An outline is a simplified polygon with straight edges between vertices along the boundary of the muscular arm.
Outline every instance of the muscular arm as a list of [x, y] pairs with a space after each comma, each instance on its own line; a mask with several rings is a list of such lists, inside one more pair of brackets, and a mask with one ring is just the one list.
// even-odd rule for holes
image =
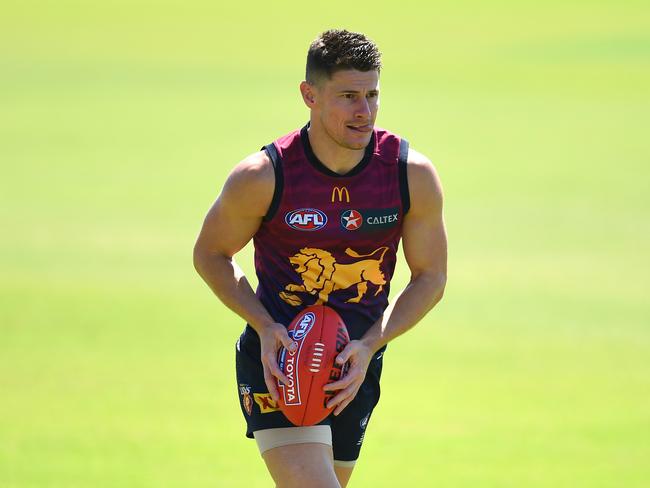
[[257, 298], [242, 271], [232, 257], [249, 242], [257, 230], [271, 201], [274, 187], [274, 177], [272, 167], [265, 153], [256, 153], [238, 164], [229, 176], [219, 197], [208, 212], [194, 248], [194, 264], [197, 271], [223, 303], [253, 326], [256, 330], [273, 321]]
[[442, 212], [443, 197], [441, 184], [434, 167], [425, 157], [411, 150], [407, 169], [411, 200], [411, 208], [405, 218], [403, 226], [403, 246], [405, 257], [411, 273], [411, 279], [405, 288], [388, 307], [380, 320], [363, 336], [362, 341], [374, 352], [415, 325], [441, 300], [446, 283], [447, 263], [447, 237]]
[[339, 363], [349, 362], [350, 366], [347, 376], [336, 382], [325, 386], [325, 390], [342, 390], [328, 403], [330, 407], [336, 405], [335, 415], [339, 414], [355, 396], [364, 379], [368, 365], [373, 353], [389, 342], [414, 326], [442, 297], [446, 282], [447, 242], [442, 210], [442, 188], [435, 169], [429, 160], [415, 151], [409, 151], [407, 171], [411, 201], [411, 207], [403, 222], [403, 246], [405, 257], [411, 273], [411, 278], [407, 286], [388, 307], [381, 318], [372, 326], [360, 340], [350, 342], [337, 358]]
[[220, 195], [208, 212], [194, 248], [194, 265], [197, 271], [223, 303], [249, 323], [259, 334], [262, 346], [262, 361], [264, 366], [266, 383], [272, 396], [277, 400], [277, 390], [271, 376], [275, 376], [284, 381], [289, 381], [280, 371], [275, 360], [275, 353], [280, 345], [290, 347], [292, 342], [287, 335], [285, 327], [275, 322], [254, 293], [242, 270], [232, 257], [249, 242], [259, 227], [273, 197], [274, 185], [274, 171], [266, 153], [260, 152], [250, 156], [237, 165], [228, 178]]

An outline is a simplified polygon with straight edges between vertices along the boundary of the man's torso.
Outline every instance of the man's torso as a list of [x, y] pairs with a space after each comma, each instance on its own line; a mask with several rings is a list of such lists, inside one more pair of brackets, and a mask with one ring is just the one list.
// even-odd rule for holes
[[311, 149], [306, 128], [277, 139], [267, 150], [275, 165], [276, 191], [269, 212], [254, 237], [256, 270], [259, 282], [257, 295], [276, 322], [288, 324], [301, 309], [309, 305], [322, 303], [334, 308], [343, 318], [353, 339], [359, 338], [380, 317], [387, 305], [391, 279], [394, 271], [404, 215], [408, 210], [408, 186], [406, 180], [406, 158], [409, 144], [398, 136], [377, 128], [361, 162], [345, 175], [334, 174], [318, 160]]

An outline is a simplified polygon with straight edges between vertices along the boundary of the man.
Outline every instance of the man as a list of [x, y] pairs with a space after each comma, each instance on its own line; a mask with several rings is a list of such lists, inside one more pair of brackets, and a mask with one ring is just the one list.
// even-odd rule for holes
[[[302, 98], [310, 111], [309, 123], [242, 160], [231, 172], [218, 199], [208, 213], [194, 250], [195, 268], [220, 299], [248, 323], [237, 344], [237, 378], [242, 411], [247, 423], [247, 436], [255, 438], [268, 469], [278, 487], [345, 487], [352, 473], [372, 411], [378, 400], [383, 353], [387, 343], [412, 327], [441, 299], [446, 281], [446, 234], [442, 214], [442, 189], [434, 167], [428, 159], [410, 148], [404, 139], [374, 127], [379, 105], [380, 54], [373, 42], [361, 34], [332, 29], [321, 34], [309, 47], [305, 80], [299, 85]], [[317, 302], [333, 307], [343, 317], [352, 340], [336, 359], [350, 365], [347, 375], [325, 388], [336, 393], [328, 405], [335, 407], [334, 413], [317, 426], [293, 427], [277, 408], [278, 392], [276, 380], [289, 382], [276, 363], [279, 347], [294, 348], [285, 328], [300, 310]], [[412, 280], [389, 307], [387, 298], [401, 237]], [[255, 249], [255, 265], [260, 285], [255, 294], [232, 257], [253, 238]]]

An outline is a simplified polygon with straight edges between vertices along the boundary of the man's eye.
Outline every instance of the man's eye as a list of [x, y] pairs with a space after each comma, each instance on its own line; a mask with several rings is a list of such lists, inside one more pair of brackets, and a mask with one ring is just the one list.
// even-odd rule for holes
[[354, 98], [354, 94], [348, 93], [347, 93], [343, 95], [345, 99], [352, 99]]

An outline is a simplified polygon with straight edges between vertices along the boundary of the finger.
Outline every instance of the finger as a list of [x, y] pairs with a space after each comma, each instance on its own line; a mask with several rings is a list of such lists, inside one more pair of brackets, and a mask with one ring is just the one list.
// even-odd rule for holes
[[327, 404], [328, 408], [331, 408], [343, 402], [347, 398], [355, 396], [359, 389], [362, 383], [355, 383], [337, 393], [334, 397], [329, 400]]
[[348, 388], [344, 389], [331, 399], [327, 404], [327, 408], [332, 408], [343, 403], [347, 401], [349, 403], [356, 395], [360, 385], [356, 386], [357, 385], [353, 385]]
[[338, 355], [335, 360], [336, 363], [340, 365], [345, 364], [350, 358], [354, 352], [355, 348], [355, 347], [354, 343], [350, 342], [345, 347]]
[[280, 341], [285, 349], [286, 349], [290, 352], [294, 353], [298, 347], [298, 343], [289, 337], [288, 333], [285, 328], [279, 334]]
[[290, 382], [289, 378], [285, 375], [279, 367], [275, 358], [274, 355], [270, 354], [267, 357], [266, 365], [271, 375], [275, 377], [279, 380], [285, 385]]
[[343, 402], [334, 410], [333, 414], [336, 416], [337, 416], [347, 407], [354, 397], [350, 397]]
[[342, 379], [332, 383], [324, 385], [323, 390], [326, 392], [330, 392], [344, 389], [348, 387], [355, 382], [355, 378], [349, 377], [351, 376], [347, 376]]
[[264, 368], [264, 378], [268, 391], [272, 398], [275, 403], [277, 404], [279, 400], [279, 395], [277, 387], [275, 378], [270, 374], [266, 368]]
[[334, 382], [324, 385], [323, 388], [324, 391], [331, 391], [344, 389], [353, 383], [358, 381], [360, 384], [365, 376], [366, 375], [360, 372], [358, 368], [351, 368], [349, 372], [344, 376], [338, 380]]

